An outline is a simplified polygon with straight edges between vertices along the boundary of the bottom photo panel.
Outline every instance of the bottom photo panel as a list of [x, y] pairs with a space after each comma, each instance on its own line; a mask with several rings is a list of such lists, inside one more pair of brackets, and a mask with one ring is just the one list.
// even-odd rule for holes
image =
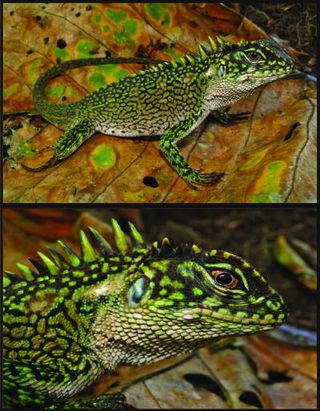
[[316, 408], [317, 387], [316, 366], [316, 282], [317, 216], [314, 208], [112, 208], [4, 208], [3, 213], [3, 299], [2, 303], [3, 343], [3, 396], [5, 409], [101, 409], [225, 409]]

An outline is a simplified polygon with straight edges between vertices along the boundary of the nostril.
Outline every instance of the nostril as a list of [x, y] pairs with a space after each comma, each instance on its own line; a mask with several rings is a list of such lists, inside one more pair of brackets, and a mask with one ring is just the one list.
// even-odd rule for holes
[[[282, 298], [278, 293], [274, 292], [266, 299], [265, 303], [266, 307], [270, 309], [270, 310], [274, 316], [275, 319], [280, 322], [285, 322], [287, 319], [289, 315], [288, 309], [285, 304], [283, 299]], [[275, 314], [278, 313], [278, 315]]]

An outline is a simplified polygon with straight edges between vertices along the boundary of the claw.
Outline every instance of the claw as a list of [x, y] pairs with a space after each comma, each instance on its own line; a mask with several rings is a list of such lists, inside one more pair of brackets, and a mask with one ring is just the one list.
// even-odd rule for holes
[[[251, 113], [249, 112], [244, 112], [242, 113], [234, 114], [234, 118], [239, 120], [242, 119], [248, 119]], [[230, 114], [231, 116], [233, 115], [231, 114]]]
[[196, 191], [200, 191], [200, 189], [191, 183], [192, 182], [186, 181], [187, 185], [192, 189]]
[[217, 173], [213, 172], [211, 173], [199, 174], [197, 183], [205, 185], [215, 183], [219, 181], [224, 175], [224, 173]]
[[235, 113], [230, 113], [226, 110], [223, 112], [213, 112], [214, 117], [221, 123], [226, 125], [230, 125], [231, 124], [239, 121], [246, 120], [250, 117], [251, 112]]
[[189, 186], [194, 190], [198, 191], [200, 190], [191, 183], [194, 183], [204, 185], [209, 185], [215, 183], [216, 183], [226, 174], [224, 173], [218, 173], [214, 172], [208, 173], [200, 173], [195, 170], [195, 175], [188, 181], [186, 181]]

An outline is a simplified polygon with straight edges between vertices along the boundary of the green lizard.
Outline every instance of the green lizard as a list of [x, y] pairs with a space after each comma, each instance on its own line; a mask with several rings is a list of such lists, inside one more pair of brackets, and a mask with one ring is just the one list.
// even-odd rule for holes
[[267, 40], [247, 42], [243, 41], [238, 44], [226, 44], [217, 36], [217, 44], [209, 37], [211, 51], [199, 44], [199, 56], [188, 55], [175, 61], [164, 62], [132, 75], [89, 94], [79, 101], [68, 104], [57, 104], [49, 102], [44, 98], [44, 91], [49, 80], [67, 69], [88, 65], [123, 63], [135, 62], [144, 64], [149, 63], [148, 59], [100, 58], [73, 60], [56, 65], [39, 77], [34, 86], [33, 97], [36, 108], [43, 117], [59, 128], [66, 130], [58, 139], [54, 145], [54, 157], [41, 167], [33, 169], [25, 166], [28, 170], [39, 171], [56, 164], [69, 156], [85, 141], [97, 131], [120, 137], [160, 136], [160, 150], [168, 162], [191, 187], [195, 188], [194, 184], [208, 184], [218, 181], [224, 174], [215, 172], [203, 173], [192, 168], [180, 153], [176, 144], [194, 130], [211, 112], [222, 122], [227, 124], [236, 119], [245, 118], [241, 114], [231, 116], [225, 109], [240, 99], [250, 95], [257, 87], [284, 77], [293, 71], [293, 61], [275, 42]]
[[116, 250], [96, 230], [89, 228], [89, 237], [81, 230], [81, 258], [63, 242], [58, 241], [65, 255], [49, 247], [51, 259], [42, 253], [37, 253], [44, 264], [31, 260], [38, 273], [19, 263], [20, 276], [9, 271], [4, 278], [3, 325], [4, 367], [3, 373], [5, 406], [9, 409], [38, 406], [43, 409], [111, 407], [113, 396], [103, 395], [92, 401], [72, 398], [94, 383], [103, 374], [113, 374], [120, 366], [138, 366], [192, 351], [222, 337], [255, 333], [278, 327], [287, 319], [287, 311], [281, 297], [252, 266], [241, 258], [228, 252], [217, 250], [204, 251], [195, 246], [183, 245], [173, 248], [167, 238], [148, 247], [135, 227], [130, 222], [131, 240], [126, 236], [116, 221], [112, 220]]

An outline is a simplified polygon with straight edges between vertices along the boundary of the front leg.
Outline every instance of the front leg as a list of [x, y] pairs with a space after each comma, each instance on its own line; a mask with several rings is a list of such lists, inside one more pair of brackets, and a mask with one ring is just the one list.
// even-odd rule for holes
[[21, 163], [22, 167], [29, 171], [38, 172], [43, 170], [54, 166], [75, 152], [95, 131], [95, 124], [88, 114], [88, 116], [79, 118], [60, 136], [56, 142], [53, 147], [54, 151], [54, 155], [48, 162], [37, 168], [31, 168], [22, 164]]
[[186, 160], [180, 153], [177, 147], [176, 142], [190, 133], [195, 122], [195, 119], [186, 119], [177, 123], [163, 134], [160, 140], [160, 149], [166, 159], [172, 167], [176, 170], [180, 177], [184, 179], [193, 189], [197, 189], [192, 183], [207, 185], [219, 181], [224, 174], [225, 173], [218, 173], [214, 172], [210, 173], [201, 173], [190, 166]]

